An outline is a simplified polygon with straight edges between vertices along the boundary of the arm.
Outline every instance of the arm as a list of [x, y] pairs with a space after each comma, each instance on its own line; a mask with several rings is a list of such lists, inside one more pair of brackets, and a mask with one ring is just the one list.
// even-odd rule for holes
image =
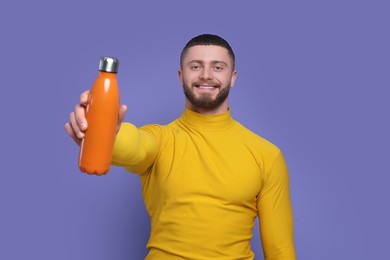
[[288, 171], [283, 157], [280, 152], [274, 161], [274, 162], [271, 168], [266, 174], [262, 189], [258, 197], [258, 213], [260, 224], [260, 230], [264, 254], [266, 260], [296, 260], [293, 238], [293, 219], [290, 199], [289, 188]]
[[159, 147], [157, 139], [153, 134], [142, 129], [138, 129], [133, 125], [127, 122], [122, 124], [116, 138], [113, 151], [112, 164], [117, 166], [121, 166], [125, 167], [129, 171], [135, 173], [142, 173], [146, 171], [154, 162], [158, 152], [158, 147]]

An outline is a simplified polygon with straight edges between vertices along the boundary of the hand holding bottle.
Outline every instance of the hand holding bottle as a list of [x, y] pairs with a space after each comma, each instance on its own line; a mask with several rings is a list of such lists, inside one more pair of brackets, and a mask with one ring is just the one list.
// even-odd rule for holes
[[[85, 111], [87, 103], [90, 90], [88, 90], [83, 92], [80, 96], [80, 103], [76, 104], [74, 110], [70, 114], [70, 122], [67, 122], [64, 127], [69, 136], [71, 137], [78, 146], [80, 146], [82, 140], [85, 136], [85, 132], [88, 128], [88, 124], [87, 120], [85, 116]], [[125, 117], [127, 109], [127, 106], [122, 104], [120, 107], [118, 115], [118, 122], [116, 132], [118, 132], [120, 128], [121, 124]]]

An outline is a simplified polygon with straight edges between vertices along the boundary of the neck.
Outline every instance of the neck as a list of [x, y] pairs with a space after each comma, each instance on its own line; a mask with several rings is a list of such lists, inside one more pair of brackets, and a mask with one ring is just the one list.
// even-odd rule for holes
[[235, 122], [230, 114], [230, 108], [225, 113], [215, 114], [203, 114], [193, 111], [186, 107], [181, 117], [178, 119], [185, 127], [193, 129], [197, 129], [197, 131], [210, 131], [225, 130], [233, 126]]
[[219, 106], [215, 108], [202, 108], [194, 106], [187, 98], [186, 100], [185, 107], [192, 111], [196, 112], [200, 114], [204, 114], [215, 115], [224, 113], [228, 111], [229, 106], [227, 100], [227, 99]]

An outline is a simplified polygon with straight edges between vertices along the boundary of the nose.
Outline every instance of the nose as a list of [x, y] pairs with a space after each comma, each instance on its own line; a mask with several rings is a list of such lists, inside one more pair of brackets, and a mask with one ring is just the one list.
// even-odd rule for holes
[[210, 68], [204, 67], [206, 68], [203, 68], [200, 74], [200, 79], [205, 80], [209, 80], [213, 79], [212, 72]]

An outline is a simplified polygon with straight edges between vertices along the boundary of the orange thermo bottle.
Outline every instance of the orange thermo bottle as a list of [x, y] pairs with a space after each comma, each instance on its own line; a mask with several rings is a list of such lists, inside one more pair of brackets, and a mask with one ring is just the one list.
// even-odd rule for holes
[[108, 173], [112, 158], [112, 152], [115, 139], [118, 117], [120, 100], [118, 87], [116, 77], [118, 70], [119, 60], [112, 57], [101, 57], [99, 65], [99, 74], [90, 91], [86, 107], [86, 117], [88, 126], [81, 144], [79, 158], [79, 167], [81, 171], [90, 174], [102, 175]]

